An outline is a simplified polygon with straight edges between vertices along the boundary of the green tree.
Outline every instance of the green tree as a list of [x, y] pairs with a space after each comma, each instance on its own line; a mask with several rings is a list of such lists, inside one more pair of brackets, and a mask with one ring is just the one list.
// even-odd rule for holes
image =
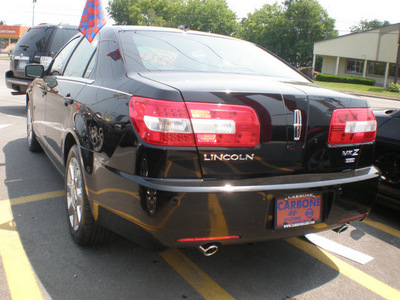
[[0, 25], [6, 25], [6, 23], [2, 20], [0, 20]]
[[186, 25], [193, 30], [198, 30], [230, 35], [236, 31], [237, 27], [236, 14], [229, 9], [225, 0], [114, 0], [109, 2], [108, 11], [117, 24], [126, 25], [143, 25], [160, 26], [177, 27], [180, 25]]
[[[274, 33], [279, 30], [285, 26], [284, 11], [282, 7], [276, 3], [272, 5], [267, 4], [263, 6], [260, 10], [257, 10], [253, 13], [248, 14], [248, 18], [244, 18], [241, 23], [241, 26], [238, 33], [238, 37], [247, 40], [251, 41], [267, 48], [273, 48], [276, 50], [274, 46], [277, 42], [276, 38], [278, 35]], [[284, 38], [286, 34], [284, 31], [281, 37]]]
[[383, 22], [376, 19], [369, 21], [366, 19], [360, 21], [359, 25], [350, 27], [351, 32], [354, 33], [372, 29], [374, 29], [390, 25], [390, 22], [388, 21], [383, 21]]
[[175, 25], [175, 21], [177, 10], [179, 11], [184, 2], [183, 0], [114, 0], [109, 2], [109, 7], [107, 8], [110, 15], [115, 21], [117, 25], [137, 25], [160, 26], [171, 26]]
[[124, 25], [133, 24], [134, 22], [135, 21], [130, 19], [130, 10], [133, 5], [137, 4], [138, 0], [114, 0], [109, 2], [109, 7], [107, 7], [107, 9], [111, 17], [113, 18], [117, 25]]
[[173, 12], [177, 9], [182, 1], [180, 0], [135, 0], [135, 3], [129, 9], [129, 16], [131, 21], [130, 25], [137, 25], [160, 26], [174, 26], [174, 16]]
[[225, 0], [188, 0], [183, 3], [178, 17], [177, 18], [175, 25], [188, 25], [190, 29], [229, 35], [233, 34], [237, 29], [237, 25], [236, 14], [231, 10], [229, 8]]
[[334, 30], [335, 20], [329, 17], [327, 13], [316, 0], [289, 0], [280, 5], [276, 3], [272, 5], [265, 5], [260, 10], [256, 10], [253, 14], [249, 14], [248, 17], [242, 20], [242, 26], [238, 34], [239, 37], [256, 43], [275, 53], [295, 67], [304, 66], [310, 66], [312, 63], [314, 42], [328, 38], [337, 36], [337, 31]]

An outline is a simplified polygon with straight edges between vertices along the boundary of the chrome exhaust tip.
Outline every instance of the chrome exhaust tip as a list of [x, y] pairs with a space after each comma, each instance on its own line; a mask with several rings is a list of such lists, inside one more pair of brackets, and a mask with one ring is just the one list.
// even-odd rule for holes
[[214, 255], [218, 250], [219, 249], [217, 245], [211, 244], [208, 245], [200, 246], [198, 248], [203, 255], [208, 257]]
[[350, 225], [346, 224], [341, 227], [333, 230], [334, 231], [339, 234], [340, 234], [346, 231], [349, 227], [349, 226]]

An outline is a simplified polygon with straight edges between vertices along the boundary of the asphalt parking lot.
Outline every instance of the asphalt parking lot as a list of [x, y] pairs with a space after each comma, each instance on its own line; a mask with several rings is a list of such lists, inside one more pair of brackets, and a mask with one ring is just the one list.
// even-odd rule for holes
[[[106, 245], [89, 248], [80, 248], [73, 243], [68, 232], [63, 196], [64, 182], [43, 153], [29, 153], [25, 139], [26, 125], [24, 96], [12, 96], [5, 86], [4, 73], [8, 67], [8, 61], [0, 60], [0, 274], [0, 299], [300, 299], [400, 299], [400, 212], [380, 205], [375, 206], [370, 216], [362, 223], [353, 223], [348, 230], [341, 234], [330, 231], [317, 235], [346, 247], [345, 254], [355, 250], [356, 260], [364, 254], [373, 259], [364, 264], [318, 247], [304, 238], [297, 238], [237, 246], [223, 247], [215, 256], [205, 257], [196, 249], [170, 249], [161, 252], [146, 250], [118, 236]], [[400, 101], [385, 101], [381, 99], [370, 99], [370, 104], [374, 107], [384, 108], [399, 105]]]

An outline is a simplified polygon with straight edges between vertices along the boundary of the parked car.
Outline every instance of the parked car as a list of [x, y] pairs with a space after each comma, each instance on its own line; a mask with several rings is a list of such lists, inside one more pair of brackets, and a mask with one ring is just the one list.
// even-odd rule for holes
[[33, 79], [28, 77], [25, 74], [25, 66], [30, 63], [39, 63], [47, 67], [51, 60], [70, 38], [79, 32], [78, 31], [77, 26], [63, 25], [40, 24], [40, 25], [29, 28], [18, 41], [13, 50], [10, 62], [10, 70], [5, 73], [6, 86], [14, 91], [14, 94], [25, 94], [27, 88]]
[[376, 129], [376, 120], [366, 100], [321, 88], [272, 54], [251, 43], [224, 36], [192, 31], [165, 28], [117, 26], [103, 28], [91, 44], [79, 34], [63, 48], [46, 71], [41, 65], [27, 65], [27, 75], [36, 77], [27, 93], [28, 148], [32, 151], [43, 149], [65, 179], [68, 225], [74, 241], [80, 245], [94, 244], [108, 238], [110, 229], [142, 245], [161, 245], [169, 247], [200, 247], [207, 256], [215, 253], [219, 246], [286, 238], [324, 230], [346, 228], [346, 224], [365, 218], [376, 197], [379, 172], [372, 164]]
[[378, 123], [376, 143], [375, 165], [382, 171], [381, 182], [378, 189], [381, 197], [388, 201], [387, 204], [394, 203], [397, 208], [399, 208], [400, 194], [400, 114], [400, 110], [396, 109], [391, 109], [383, 111], [374, 111]]

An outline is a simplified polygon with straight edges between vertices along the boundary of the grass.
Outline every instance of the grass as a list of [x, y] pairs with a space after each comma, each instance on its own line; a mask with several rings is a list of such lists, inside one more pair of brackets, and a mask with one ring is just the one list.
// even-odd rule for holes
[[391, 92], [386, 89], [386, 88], [374, 86], [371, 86], [355, 84], [340, 83], [330, 82], [315, 81], [315, 83], [323, 87], [329, 88], [331, 89], [349, 92], [358, 93], [366, 95], [386, 97], [400, 99], [400, 93]]

